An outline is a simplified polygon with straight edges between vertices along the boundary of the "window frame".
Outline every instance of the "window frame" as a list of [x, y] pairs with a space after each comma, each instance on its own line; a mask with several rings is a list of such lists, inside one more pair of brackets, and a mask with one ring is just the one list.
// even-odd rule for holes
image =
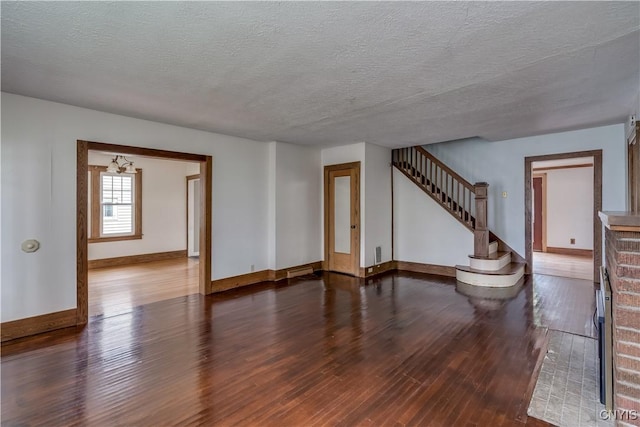
[[137, 172], [133, 180], [134, 189], [133, 208], [133, 212], [134, 230], [133, 234], [127, 234], [109, 235], [103, 236], [101, 231], [103, 219], [102, 215], [101, 192], [102, 173], [107, 173], [107, 166], [89, 165], [88, 170], [90, 173], [90, 185], [91, 191], [89, 207], [90, 225], [88, 243], [112, 242], [116, 241], [137, 240], [142, 239], [142, 169], [136, 168]]

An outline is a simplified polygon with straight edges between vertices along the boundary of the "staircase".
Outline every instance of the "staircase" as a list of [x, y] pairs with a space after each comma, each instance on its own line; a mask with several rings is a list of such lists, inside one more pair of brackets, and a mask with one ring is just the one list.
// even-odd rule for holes
[[423, 148], [418, 146], [392, 150], [392, 164], [474, 234], [474, 254], [469, 255], [470, 266], [456, 265], [456, 280], [472, 285], [490, 287], [507, 287], [515, 285], [524, 275], [525, 264], [523, 259], [488, 229], [487, 222], [487, 206], [488, 184], [483, 182], [471, 184]]

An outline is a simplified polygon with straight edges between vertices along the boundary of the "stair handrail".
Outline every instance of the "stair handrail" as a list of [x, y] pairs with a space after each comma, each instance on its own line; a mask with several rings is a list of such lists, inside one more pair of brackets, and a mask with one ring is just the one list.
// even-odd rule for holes
[[414, 148], [419, 152], [428, 158], [432, 162], [438, 165], [442, 169], [457, 180], [473, 194], [475, 195], [475, 189], [474, 185], [462, 177], [441, 161], [421, 146], [416, 146], [412, 148]]
[[[510, 252], [517, 262], [525, 262], [522, 257], [497, 236], [491, 232], [488, 226], [488, 190], [489, 184], [485, 182], [478, 182], [473, 185], [421, 146], [396, 148], [392, 150], [392, 165], [413, 182], [474, 234], [474, 256], [481, 257], [489, 256], [489, 242], [498, 241], [498, 250]], [[455, 184], [463, 187], [467, 192], [463, 191], [455, 191]], [[450, 187], [449, 182], [447, 175], [452, 178]], [[443, 177], [445, 181], [444, 187], [441, 186]], [[452, 193], [448, 193], [450, 189], [454, 189]]]
[[474, 233], [474, 256], [481, 257], [489, 257], [489, 236], [487, 208], [488, 184], [484, 182], [472, 184], [457, 173], [421, 146], [415, 146], [394, 150], [392, 154], [392, 163], [402, 172], [435, 200], [439, 202], [452, 216]]

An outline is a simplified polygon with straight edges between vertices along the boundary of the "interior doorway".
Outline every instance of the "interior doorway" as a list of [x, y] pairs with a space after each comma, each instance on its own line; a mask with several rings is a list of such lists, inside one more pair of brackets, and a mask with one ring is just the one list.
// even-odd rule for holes
[[[89, 268], [102, 264], [108, 267], [96, 274], [92, 274], [92, 283], [98, 283], [106, 289], [125, 282], [138, 286], [150, 285], [150, 291], [158, 296], [157, 283], [166, 283], [186, 286], [191, 280], [194, 290], [202, 294], [211, 293], [211, 216], [212, 160], [211, 156], [85, 141], [77, 141], [77, 324], [86, 324], [89, 316]], [[188, 248], [184, 247], [179, 251], [175, 251], [118, 257], [90, 259], [89, 243], [105, 242], [101, 250], [105, 250], [115, 242], [143, 240], [144, 226], [141, 222], [143, 205], [159, 217], [164, 214], [170, 218], [181, 221], [180, 231], [182, 245], [189, 239], [184, 237], [189, 215], [198, 222], [192, 222], [192, 234], [198, 237], [197, 249], [199, 259], [194, 261], [187, 259]], [[193, 187], [199, 195], [192, 194], [192, 210], [185, 215], [184, 205], [189, 206], [188, 192], [184, 191], [184, 169], [177, 183], [182, 200], [170, 200], [167, 195], [156, 191], [148, 203], [142, 204], [141, 200], [144, 189], [142, 182], [143, 169], [134, 171], [131, 157], [139, 159], [163, 163], [192, 162], [199, 185]], [[113, 157], [113, 162], [107, 166], [103, 165], [90, 167], [90, 153], [107, 153]], [[165, 237], [160, 229], [160, 235], [154, 236], [156, 244]], [[163, 174], [161, 169], [155, 177], [160, 181]], [[117, 264], [122, 261], [127, 264], [120, 269]], [[168, 298], [172, 290], [167, 290], [164, 296]], [[153, 244], [153, 239], [148, 239], [146, 245]]]
[[325, 166], [324, 172], [325, 204], [325, 259], [327, 270], [357, 276], [360, 268], [360, 162], [354, 162], [336, 165]]
[[602, 257], [602, 233], [598, 213], [602, 208], [602, 150], [581, 152], [565, 153], [525, 158], [525, 248], [528, 273], [533, 273], [576, 278], [599, 282], [598, 270]]
[[[109, 317], [133, 312], [136, 307], [152, 303], [199, 293], [197, 256], [188, 250], [199, 249], [192, 236], [198, 237], [200, 224], [187, 221], [199, 218], [199, 198], [199, 194], [190, 194], [184, 184], [186, 176], [199, 176], [199, 163], [186, 161], [89, 150], [89, 198], [88, 213], [89, 317]], [[184, 207], [188, 200], [192, 202], [189, 210], [185, 211]], [[187, 244], [188, 228], [192, 238]], [[193, 179], [190, 186], [194, 190]]]

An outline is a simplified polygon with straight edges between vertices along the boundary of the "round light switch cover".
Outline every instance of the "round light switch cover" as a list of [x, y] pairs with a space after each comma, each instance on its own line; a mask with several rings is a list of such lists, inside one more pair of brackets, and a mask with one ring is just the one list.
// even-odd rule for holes
[[27, 240], [22, 243], [22, 250], [25, 252], [30, 253], [34, 252], [38, 250], [40, 245], [38, 241], [34, 239], [29, 239], [31, 240]]

